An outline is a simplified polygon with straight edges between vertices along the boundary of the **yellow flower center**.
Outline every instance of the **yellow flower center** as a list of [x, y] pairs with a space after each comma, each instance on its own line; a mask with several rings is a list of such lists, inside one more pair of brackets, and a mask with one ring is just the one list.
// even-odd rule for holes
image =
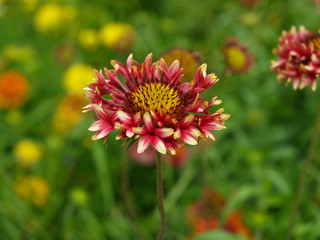
[[157, 112], [162, 110], [163, 111], [170, 114], [175, 113], [181, 106], [182, 101], [179, 93], [175, 89], [161, 83], [146, 83], [146, 84], [139, 86], [136, 91], [132, 93], [130, 99], [133, 105], [134, 105], [135, 111], [146, 112], [153, 110]]
[[315, 36], [307, 40], [307, 42], [308, 44], [313, 43], [315, 51], [316, 50], [320, 50], [320, 36], [316, 35], [318, 36]]
[[236, 70], [240, 69], [244, 67], [245, 67], [246, 61], [246, 56], [244, 52], [240, 49], [237, 47], [228, 47], [226, 50], [226, 56], [228, 64], [230, 67]]

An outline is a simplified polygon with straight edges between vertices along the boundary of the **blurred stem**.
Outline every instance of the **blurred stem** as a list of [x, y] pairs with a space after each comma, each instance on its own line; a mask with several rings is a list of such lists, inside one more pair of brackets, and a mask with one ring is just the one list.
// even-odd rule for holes
[[319, 101], [317, 117], [315, 126], [314, 133], [311, 143], [309, 147], [308, 153], [305, 160], [302, 173], [301, 174], [298, 187], [298, 191], [296, 197], [292, 214], [290, 221], [289, 229], [288, 231], [287, 240], [291, 240], [296, 218], [298, 211], [303, 191], [306, 176], [309, 166], [314, 154], [317, 144], [320, 126], [320, 103]]
[[163, 186], [163, 173], [162, 175], [163, 164], [161, 158], [161, 153], [157, 152], [157, 191], [158, 205], [160, 216], [161, 223], [160, 228], [160, 230], [158, 236], [158, 240], [160, 240], [164, 239], [164, 237], [166, 229], [166, 217], [164, 205]]

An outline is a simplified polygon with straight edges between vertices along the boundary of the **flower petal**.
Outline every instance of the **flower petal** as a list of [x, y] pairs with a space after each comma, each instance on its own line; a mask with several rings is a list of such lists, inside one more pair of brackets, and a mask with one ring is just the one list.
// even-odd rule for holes
[[151, 143], [154, 148], [159, 152], [163, 154], [166, 154], [166, 149], [165, 145], [161, 139], [159, 137], [153, 136], [151, 140]]
[[147, 113], [146, 111], [146, 114], [145, 112], [143, 118], [146, 130], [150, 133], [152, 133], [154, 129], [154, 128], [151, 116], [148, 111]]
[[171, 128], [156, 128], [154, 131], [154, 135], [155, 135], [161, 138], [165, 138], [171, 136], [174, 132], [175, 131]]
[[133, 127], [133, 132], [138, 135], [142, 136], [146, 135], [147, 132], [145, 128], [141, 127]]
[[181, 138], [182, 140], [188, 144], [193, 145], [197, 145], [198, 143], [193, 137], [187, 134], [184, 134]]
[[137, 153], [142, 153], [147, 149], [151, 142], [152, 137], [149, 135], [148, 135], [141, 137], [141, 139], [139, 141], [137, 149]]
[[132, 123], [132, 119], [131, 115], [121, 110], [118, 110], [117, 113], [118, 118], [123, 122], [127, 124], [131, 124]]
[[181, 121], [180, 125], [183, 129], [184, 128], [190, 125], [192, 122], [194, 118], [194, 116], [195, 115], [191, 114], [187, 116]]
[[92, 131], [96, 131], [101, 130], [103, 126], [105, 123], [105, 121], [101, 119], [96, 121], [89, 127], [89, 129], [87, 130]]
[[174, 133], [173, 139], [174, 138], [175, 139], [179, 139], [180, 138], [182, 133], [180, 129], [181, 128], [177, 128], [175, 132]]

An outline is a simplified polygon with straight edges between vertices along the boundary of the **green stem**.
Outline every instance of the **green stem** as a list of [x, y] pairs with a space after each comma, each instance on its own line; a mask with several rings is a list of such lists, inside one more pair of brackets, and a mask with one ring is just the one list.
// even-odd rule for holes
[[162, 170], [163, 166], [161, 158], [161, 153], [157, 152], [157, 191], [158, 205], [160, 216], [161, 223], [160, 226], [160, 230], [158, 236], [158, 240], [163, 240], [166, 230], [166, 217], [164, 205], [163, 186], [163, 177]]
[[309, 147], [309, 150], [304, 163], [303, 170], [301, 174], [298, 187], [298, 191], [296, 197], [292, 214], [290, 221], [288, 233], [287, 238], [287, 240], [291, 240], [296, 218], [303, 193], [303, 190], [306, 176], [309, 166], [314, 154], [317, 144], [320, 126], [320, 103], [319, 103], [317, 116], [314, 133], [311, 143]]

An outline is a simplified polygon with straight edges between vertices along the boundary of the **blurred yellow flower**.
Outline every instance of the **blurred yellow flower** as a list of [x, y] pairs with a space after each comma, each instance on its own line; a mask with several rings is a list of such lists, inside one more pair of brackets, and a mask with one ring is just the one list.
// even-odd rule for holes
[[166, 62], [169, 66], [170, 65], [172, 64], [174, 60], [179, 60], [180, 64], [180, 68], [181, 67], [184, 69], [184, 73], [182, 79], [181, 77], [181, 82], [190, 82], [194, 79], [194, 74], [198, 68], [201, 64], [200, 60], [201, 56], [199, 53], [190, 51], [190, 50], [183, 48], [173, 48], [163, 53], [161, 56]]
[[71, 6], [62, 6], [56, 3], [49, 3], [51, 2], [44, 4], [43, 6], [39, 8], [35, 15], [34, 21], [35, 27], [38, 31], [43, 32], [48, 32], [57, 30], [61, 27], [70, 22], [74, 19], [76, 15], [76, 11], [75, 7]]
[[82, 109], [83, 105], [85, 105], [85, 100], [83, 96], [77, 95], [67, 95], [62, 99], [58, 105], [53, 118], [53, 124], [54, 128], [57, 132], [62, 133], [67, 131], [71, 129], [76, 125], [77, 125], [82, 118], [83, 118]]
[[46, 180], [41, 177], [33, 176], [26, 176], [18, 178], [15, 184], [15, 191], [18, 196], [33, 203], [34, 205], [39, 207], [43, 206], [47, 203], [50, 193], [50, 188]]
[[134, 38], [135, 36], [133, 28], [129, 25], [122, 23], [111, 23], [104, 25], [100, 31], [100, 39], [103, 44], [108, 47], [116, 51], [124, 52], [129, 51], [132, 47], [134, 43]]
[[5, 46], [3, 49], [3, 54], [5, 58], [11, 61], [18, 62], [26, 62], [34, 59], [34, 52], [32, 48], [28, 46], [22, 46], [10, 44], [10, 45]]
[[83, 30], [79, 32], [78, 37], [78, 41], [80, 45], [81, 46], [85, 49], [87, 50], [91, 50], [96, 48], [99, 44], [98, 34], [96, 30], [92, 29], [83, 29]]
[[72, 189], [70, 195], [72, 200], [75, 204], [79, 206], [83, 206], [87, 204], [88, 198], [87, 192], [83, 189], [79, 187], [77, 187]]
[[40, 146], [35, 142], [34, 141], [25, 139], [20, 141], [15, 145], [14, 150], [14, 154], [18, 161], [18, 164], [23, 167], [29, 167], [33, 165], [37, 162], [39, 161], [42, 156], [42, 150]]
[[94, 76], [93, 67], [89, 65], [81, 64], [76, 64], [68, 68], [64, 75], [63, 79], [63, 83], [65, 88], [68, 93], [75, 94], [83, 94], [83, 88], [85, 88], [88, 82], [90, 82]]
[[16, 70], [9, 70], [5, 72], [3, 72], [0, 76], [0, 108], [5, 109], [11, 109], [19, 107], [25, 102], [27, 94], [29, 91], [29, 84], [26, 78], [20, 71]]

